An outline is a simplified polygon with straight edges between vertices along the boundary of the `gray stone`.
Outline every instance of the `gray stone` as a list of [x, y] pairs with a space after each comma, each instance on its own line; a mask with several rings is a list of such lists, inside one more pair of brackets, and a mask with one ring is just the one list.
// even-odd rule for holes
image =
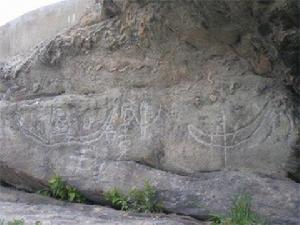
[[77, 204], [69, 204], [51, 200], [47, 198], [32, 194], [20, 193], [0, 187], [0, 221], [24, 220], [25, 224], [35, 224], [39, 221], [44, 225], [65, 225], [69, 224], [88, 225], [95, 225], [99, 224], [112, 225], [186, 225], [204, 225], [207, 223], [202, 223], [187, 217], [169, 216], [159, 214], [155, 215], [139, 215], [131, 213], [120, 212], [112, 209], [99, 206], [89, 206]]
[[[248, 70], [247, 62], [231, 53], [225, 53], [219, 58], [211, 58], [213, 53], [208, 48], [194, 51], [183, 45], [178, 52], [168, 53], [168, 57], [158, 51], [138, 50], [133, 46], [129, 48], [117, 47], [126, 45], [116, 27], [117, 22], [108, 20], [95, 25], [74, 30], [64, 36], [59, 36], [34, 54], [22, 64], [3, 70], [4, 86], [3, 100], [0, 107], [2, 118], [2, 130], [10, 130], [1, 134], [0, 138], [4, 146], [7, 139], [21, 137], [23, 145], [27, 143], [41, 152], [50, 148], [58, 150], [61, 145], [79, 144], [89, 151], [112, 160], [132, 160], [148, 164], [154, 167], [182, 174], [196, 174], [200, 172], [228, 169], [244, 169], [280, 177], [286, 176], [288, 172], [295, 173], [295, 168], [291, 168], [299, 132], [298, 108], [290, 97], [291, 93], [274, 78], [259, 77]], [[83, 54], [92, 47], [102, 51], [93, 51], [87, 55]], [[233, 93], [231, 87], [233, 82], [239, 82]], [[105, 65], [100, 71], [97, 69], [99, 64]], [[199, 104], [194, 104], [197, 97]]]
[[[121, 11], [112, 18], [99, 18], [96, 11], [86, 15], [78, 24], [68, 31], [41, 45], [27, 57], [0, 64], [0, 179], [18, 188], [33, 191], [44, 187], [51, 176], [58, 174], [85, 194], [89, 199], [102, 203], [104, 192], [116, 186], [126, 192], [135, 186], [141, 187], [146, 179], [157, 188], [160, 198], [168, 211], [206, 219], [210, 213], [227, 213], [232, 200], [237, 193], [248, 192], [253, 196], [254, 209], [275, 224], [296, 225], [299, 218], [299, 185], [286, 177], [299, 178], [299, 115], [300, 110], [298, 97], [284, 81], [288, 76], [295, 77], [293, 63], [291, 67], [280, 58], [281, 51], [271, 39], [282, 32], [271, 21], [269, 26], [275, 26], [273, 37], [265, 33], [259, 35], [256, 29], [260, 22], [250, 13], [249, 7], [257, 12], [264, 10], [272, 15], [274, 6], [285, 11], [284, 6], [248, 1], [117, 1], [116, 5]], [[298, 31], [292, 27], [286, 32]]]
[[[55, 157], [55, 162], [50, 161], [57, 166], [52, 170], [59, 174], [63, 175], [63, 179], [80, 190], [86, 197], [100, 203], [104, 203], [103, 192], [116, 187], [125, 193], [135, 187], [142, 188], [146, 180], [153, 185], [158, 192], [158, 196], [167, 211], [192, 216], [201, 219], [208, 219], [209, 215], [214, 214], [228, 214], [235, 197], [240, 194], [249, 194], [252, 198], [253, 210], [259, 214], [271, 224], [290, 225], [297, 225], [299, 220], [300, 192], [300, 185], [286, 180], [278, 180], [260, 176], [249, 173], [233, 172], [228, 171], [207, 173], [198, 178], [194, 177], [182, 176], [150, 168], [133, 162], [119, 161], [97, 161], [89, 160], [84, 163], [78, 159], [71, 158], [67, 159], [63, 157]], [[35, 168], [39, 168], [33, 163], [28, 170], [31, 175], [31, 179], [24, 179], [24, 173], [27, 174], [26, 168], [13, 172], [2, 167], [1, 168], [2, 173], [0, 179], [5, 180], [13, 185], [20, 180], [19, 176], [23, 177], [22, 184], [27, 186], [17, 186], [32, 191], [38, 188], [42, 188], [40, 181], [45, 181], [53, 175], [50, 170], [46, 170], [49, 174], [44, 173], [40, 170], [40, 176]], [[78, 166], [78, 162], [85, 166]], [[38, 161], [41, 163], [47, 163], [43, 161]]]

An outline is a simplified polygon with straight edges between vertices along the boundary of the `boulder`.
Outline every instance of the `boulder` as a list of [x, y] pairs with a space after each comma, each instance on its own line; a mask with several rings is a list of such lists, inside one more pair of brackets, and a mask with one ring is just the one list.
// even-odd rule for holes
[[[39, 163], [46, 165], [55, 164], [55, 173], [63, 175], [63, 179], [80, 190], [87, 198], [101, 204], [105, 204], [103, 192], [118, 188], [124, 193], [128, 192], [133, 188], [142, 188], [146, 181], [153, 185], [157, 191], [159, 199], [162, 203], [166, 212], [173, 212], [194, 217], [203, 220], [208, 219], [211, 214], [225, 214], [229, 213], [233, 200], [237, 195], [246, 194], [252, 196], [252, 200], [253, 210], [259, 214], [271, 224], [286, 225], [297, 225], [299, 218], [300, 194], [300, 185], [287, 180], [278, 180], [257, 175], [251, 173], [233, 172], [235, 171], [213, 172], [204, 174], [200, 177], [181, 176], [148, 167], [131, 161], [97, 160], [88, 160], [82, 163], [79, 159], [60, 157], [56, 157], [54, 162], [39, 161]], [[43, 189], [42, 183], [46, 184], [46, 181], [54, 174], [49, 169], [45, 170], [30, 161], [27, 165], [28, 171], [30, 174], [30, 179], [26, 179], [27, 173], [25, 166], [19, 171], [6, 168], [0, 166], [2, 173], [0, 179], [20, 188], [32, 191]], [[39, 171], [34, 168], [40, 168]]]
[[202, 223], [191, 218], [186, 217], [159, 215], [138, 215], [131, 213], [126, 213], [99, 206], [91, 206], [76, 204], [64, 203], [33, 194], [28, 194], [7, 189], [0, 187], [0, 221], [6, 221], [23, 220], [25, 224], [36, 224], [39, 222], [44, 225], [63, 225], [71, 224], [90, 225], [90, 224], [97, 225], [99, 224], [104, 225], [170, 225], [204, 225], [207, 223]]

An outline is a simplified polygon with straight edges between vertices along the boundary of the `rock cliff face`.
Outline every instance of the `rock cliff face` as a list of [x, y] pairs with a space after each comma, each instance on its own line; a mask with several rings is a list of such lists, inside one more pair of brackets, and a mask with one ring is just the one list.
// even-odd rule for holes
[[62, 176], [92, 200], [102, 202], [101, 193], [115, 186], [127, 191], [133, 186], [141, 186], [147, 179], [156, 187], [168, 211], [206, 219], [211, 212], [225, 212], [229, 208], [230, 200], [236, 193], [247, 191], [253, 195], [255, 209], [275, 224], [297, 224], [299, 209], [299, 185], [288, 179], [299, 180], [300, 105], [299, 60], [299, 1], [250, 1], [200, 0], [156, 1], [138, 0], [118, 1], [106, 0], [91, 8], [74, 27], [50, 41], [39, 46], [30, 54], [17, 60], [9, 60], [0, 64], [0, 179], [13, 186], [32, 191], [44, 186], [49, 178], [56, 173]]

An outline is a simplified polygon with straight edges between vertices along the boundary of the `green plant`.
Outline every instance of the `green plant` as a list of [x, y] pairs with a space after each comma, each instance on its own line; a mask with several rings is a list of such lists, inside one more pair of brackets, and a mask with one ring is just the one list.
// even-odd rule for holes
[[151, 186], [147, 181], [143, 189], [142, 190], [134, 189], [129, 193], [129, 197], [130, 207], [133, 211], [150, 213], [161, 212], [162, 210], [162, 205], [158, 202], [157, 198], [157, 194], [156, 191], [153, 186]]
[[61, 177], [56, 175], [48, 181], [49, 188], [38, 192], [39, 193], [46, 196], [52, 197], [57, 199], [66, 201], [79, 203], [83, 203], [87, 201], [85, 197], [75, 188], [71, 186], [66, 184], [62, 179]]
[[122, 193], [116, 188], [113, 189], [105, 193], [105, 200], [109, 202], [113, 208], [120, 210], [128, 210], [129, 206], [128, 197]]
[[25, 225], [25, 224], [24, 220], [13, 220], [15, 221], [11, 221], [6, 224], [8, 225]]
[[128, 195], [125, 195], [115, 188], [105, 193], [105, 198], [113, 208], [124, 210], [126, 211], [127, 210], [136, 212], [147, 213], [154, 213], [161, 212], [163, 208], [159, 201], [157, 199], [157, 195], [156, 191], [153, 186], [152, 186], [147, 182], [146, 181], [144, 188], [140, 190], [135, 188], [136, 189], [132, 189]]
[[[14, 221], [9, 221], [6, 225], [25, 225], [25, 224], [24, 220], [12, 220]], [[5, 225], [5, 222], [4, 220], [0, 220], [0, 225]], [[35, 225], [41, 225], [43, 224], [39, 221], [35, 222]]]
[[212, 222], [211, 225], [216, 225], [223, 224], [225, 218], [221, 217], [223, 216], [217, 215], [210, 215], [210, 221]]
[[256, 214], [256, 213], [252, 212], [251, 207], [251, 198], [247, 195], [244, 194], [242, 195], [237, 196], [233, 202], [232, 207], [228, 216], [221, 216], [213, 215], [211, 219], [212, 223], [212, 225], [219, 225], [217, 224], [226, 225], [262, 225], [264, 224], [261, 220]]

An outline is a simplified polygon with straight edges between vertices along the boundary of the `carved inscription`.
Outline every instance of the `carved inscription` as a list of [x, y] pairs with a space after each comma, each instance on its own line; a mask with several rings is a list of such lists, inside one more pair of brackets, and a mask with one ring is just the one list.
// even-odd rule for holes
[[74, 143], [83, 144], [87, 144], [102, 140], [107, 144], [117, 146], [121, 149], [128, 149], [131, 144], [130, 139], [138, 137], [144, 140], [148, 138], [149, 128], [157, 121], [160, 116], [161, 110], [161, 105], [154, 105], [150, 102], [146, 100], [139, 102], [117, 100], [114, 104], [98, 109], [88, 109], [66, 108], [54, 107], [41, 109], [37, 108], [30, 112], [18, 113], [15, 121], [18, 128], [24, 135], [44, 145], [51, 146], [62, 144], [70, 144]]
[[212, 150], [219, 150], [223, 151], [224, 155], [224, 166], [228, 165], [228, 157], [227, 155], [228, 151], [244, 147], [252, 148], [260, 144], [266, 140], [270, 135], [272, 133], [274, 122], [280, 115], [267, 108], [267, 103], [260, 112], [247, 124], [234, 130], [233, 132], [229, 132], [227, 126], [226, 115], [224, 111], [222, 113], [222, 119], [221, 132], [217, 127], [215, 132], [207, 133], [199, 128], [192, 124], [188, 124], [188, 131], [190, 136], [198, 143], [205, 146], [210, 148]]

